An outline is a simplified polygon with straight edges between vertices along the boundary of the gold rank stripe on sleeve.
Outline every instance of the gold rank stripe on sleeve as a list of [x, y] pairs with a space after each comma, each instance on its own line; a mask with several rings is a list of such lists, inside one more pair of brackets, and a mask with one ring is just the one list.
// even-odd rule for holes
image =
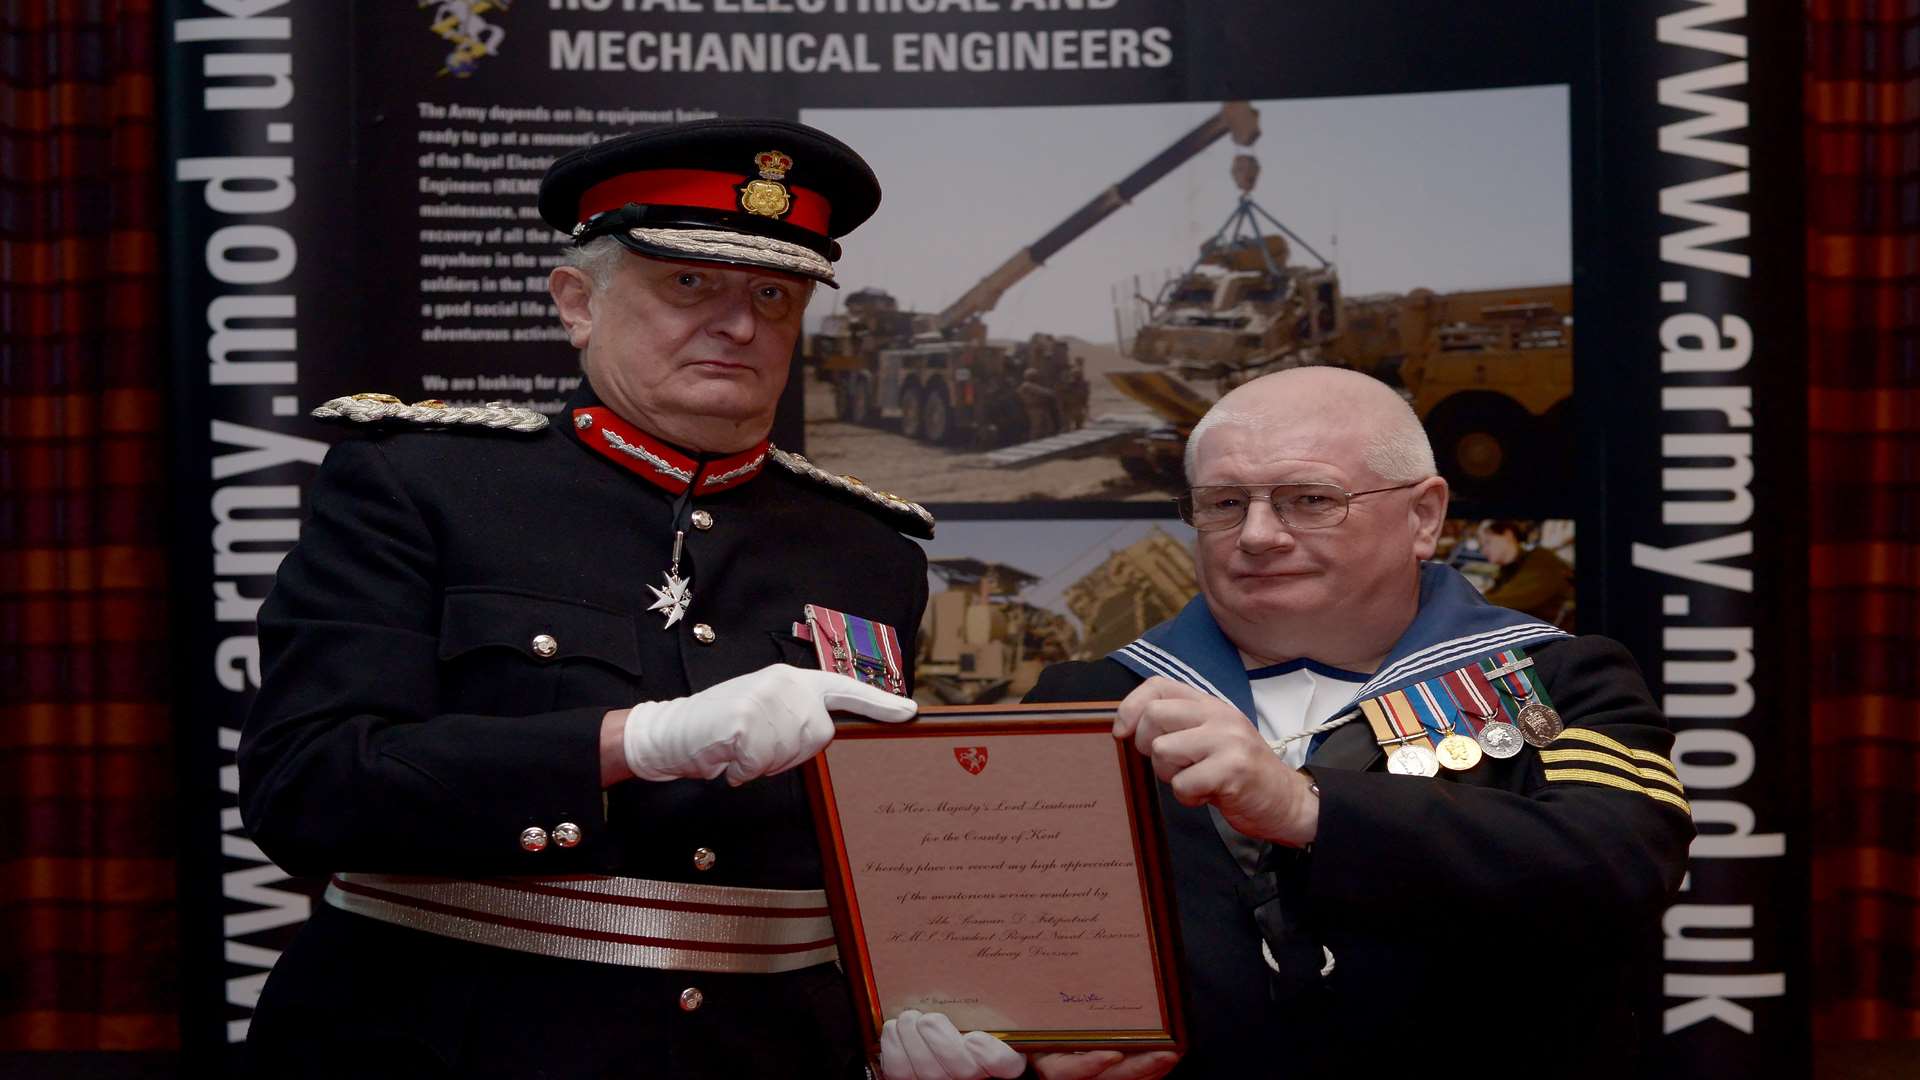
[[[1651, 751], [1637, 750], [1590, 729], [1570, 727], [1561, 732], [1550, 746], [1539, 751], [1548, 782], [1579, 782], [1597, 784], [1640, 793], [1691, 815], [1691, 808], [1684, 797], [1684, 790], [1669, 759]], [[1569, 742], [1586, 745], [1569, 747]]]
[[1582, 782], [1602, 785], [1640, 793], [1659, 802], [1667, 803], [1691, 817], [1691, 808], [1684, 798], [1669, 791], [1647, 787], [1618, 774], [1586, 769], [1560, 768], [1548, 768], [1545, 772], [1546, 779], [1551, 782]]
[[1540, 752], [1542, 763], [1550, 765], [1570, 763], [1592, 763], [1604, 765], [1627, 772], [1641, 779], [1654, 781], [1679, 793], [1684, 793], [1684, 789], [1678, 779], [1656, 768], [1637, 766], [1600, 751], [1572, 748], [1568, 749], [1548, 749]]
[[1655, 752], [1629, 747], [1603, 734], [1581, 727], [1567, 727], [1553, 741], [1572, 740], [1582, 742], [1608, 750], [1620, 756], [1652, 765], [1677, 778], [1677, 769], [1669, 759]]

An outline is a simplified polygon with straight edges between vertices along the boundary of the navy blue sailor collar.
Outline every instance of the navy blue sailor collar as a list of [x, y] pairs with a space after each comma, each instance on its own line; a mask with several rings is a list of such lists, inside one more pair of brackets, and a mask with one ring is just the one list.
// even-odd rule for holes
[[[1354, 693], [1353, 701], [1378, 696], [1457, 669], [1474, 660], [1503, 649], [1528, 647], [1543, 641], [1572, 636], [1557, 627], [1512, 610], [1492, 605], [1458, 572], [1439, 563], [1424, 563], [1420, 568], [1419, 611], [1378, 670]], [[1165, 676], [1229, 702], [1251, 720], [1255, 715], [1251, 685], [1240, 653], [1215, 622], [1203, 596], [1196, 596], [1176, 615], [1109, 656], [1142, 677]]]

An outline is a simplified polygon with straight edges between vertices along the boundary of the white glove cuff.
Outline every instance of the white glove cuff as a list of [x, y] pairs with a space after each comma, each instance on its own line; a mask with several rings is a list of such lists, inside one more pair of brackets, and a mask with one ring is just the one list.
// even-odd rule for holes
[[684, 699], [638, 703], [629, 710], [622, 733], [622, 748], [627, 767], [640, 779], [654, 781], [688, 778], [711, 779], [722, 772], [731, 756], [726, 745], [697, 747], [682, 745], [688, 741], [687, 718], [676, 716], [676, 706]]

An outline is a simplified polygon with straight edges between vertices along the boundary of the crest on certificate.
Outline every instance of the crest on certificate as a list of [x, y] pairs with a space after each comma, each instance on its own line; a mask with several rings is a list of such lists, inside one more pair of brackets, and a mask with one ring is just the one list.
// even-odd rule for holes
[[953, 747], [953, 753], [959, 766], [971, 774], [977, 775], [985, 769], [988, 763], [988, 748], [981, 746]]

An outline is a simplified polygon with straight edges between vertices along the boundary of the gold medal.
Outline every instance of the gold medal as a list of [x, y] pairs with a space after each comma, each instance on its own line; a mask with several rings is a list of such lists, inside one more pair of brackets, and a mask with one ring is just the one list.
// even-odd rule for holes
[[1434, 752], [1439, 765], [1458, 771], [1470, 770], [1481, 761], [1483, 754], [1481, 747], [1474, 740], [1456, 732], [1450, 732], [1439, 743]]
[[1424, 708], [1426, 717], [1432, 717], [1437, 724], [1436, 731], [1440, 737], [1434, 749], [1438, 764], [1448, 769], [1462, 771], [1470, 769], [1479, 763], [1483, 755], [1481, 747], [1471, 738], [1460, 733], [1454, 722], [1453, 716], [1456, 711], [1439, 680], [1416, 684], [1410, 688], [1412, 698]]

